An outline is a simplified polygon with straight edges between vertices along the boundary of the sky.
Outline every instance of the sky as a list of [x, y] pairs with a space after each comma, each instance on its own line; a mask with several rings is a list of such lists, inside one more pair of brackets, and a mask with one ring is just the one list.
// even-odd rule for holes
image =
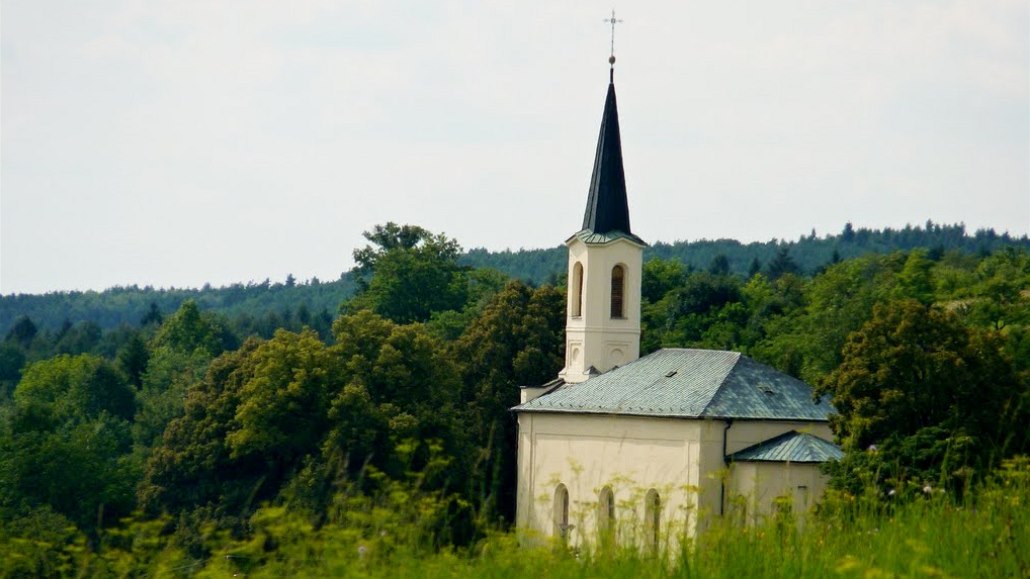
[[[608, 77], [610, 3], [574, 0], [387, 2], [372, 1], [2, 0], [0, 4], [0, 294], [95, 289], [121, 285], [192, 287], [285, 278], [333, 280], [352, 266], [351, 252], [364, 244], [361, 232], [388, 221], [417, 224], [455, 238], [466, 248], [509, 249], [554, 247], [580, 228]], [[861, 227], [899, 227], [931, 220], [1022, 235], [1030, 232], [1030, 5], [1024, 0], [776, 0], [642, 0], [617, 7], [615, 80], [633, 230], [648, 242], [726, 238], [760, 241], [839, 232], [847, 221]]]

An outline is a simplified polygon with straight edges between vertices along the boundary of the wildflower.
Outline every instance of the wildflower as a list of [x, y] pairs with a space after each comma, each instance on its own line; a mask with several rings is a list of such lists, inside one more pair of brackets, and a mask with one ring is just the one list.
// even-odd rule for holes
[[869, 445], [869, 446], [867, 450], [870, 452], [876, 452], [878, 449], [877, 445], [873, 444]]
[[358, 554], [359, 558], [364, 558], [367, 553], [367, 547], [364, 545], [359, 545], [357, 549]]
[[890, 489], [888, 493], [888, 496], [895, 496], [896, 494], [896, 490], [894, 489]]
[[924, 486], [922, 490], [923, 490], [924, 494], [929, 494], [933, 491], [932, 487], [928, 484]]

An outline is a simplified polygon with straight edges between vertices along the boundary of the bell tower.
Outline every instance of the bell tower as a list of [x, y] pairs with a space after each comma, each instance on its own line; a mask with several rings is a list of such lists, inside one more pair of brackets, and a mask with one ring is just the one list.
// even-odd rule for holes
[[632, 233], [630, 225], [613, 70], [615, 60], [613, 55], [608, 61], [612, 65], [582, 229], [566, 240], [569, 253], [565, 368], [558, 375], [567, 383], [577, 383], [639, 358], [642, 253], [646, 243]]

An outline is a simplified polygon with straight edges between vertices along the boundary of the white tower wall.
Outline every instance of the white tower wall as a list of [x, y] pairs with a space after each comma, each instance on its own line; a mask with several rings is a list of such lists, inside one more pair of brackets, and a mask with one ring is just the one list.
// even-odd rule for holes
[[[566, 364], [559, 376], [569, 383], [581, 382], [589, 378], [589, 371], [591, 367], [602, 373], [639, 358], [642, 257], [643, 246], [623, 237], [604, 243], [586, 243], [575, 236], [566, 243], [569, 249], [566, 342]], [[623, 266], [625, 274], [623, 285], [623, 318], [613, 318], [611, 314], [612, 272], [616, 265]], [[581, 311], [575, 316], [576, 285], [576, 263], [581, 264], [583, 274]]]

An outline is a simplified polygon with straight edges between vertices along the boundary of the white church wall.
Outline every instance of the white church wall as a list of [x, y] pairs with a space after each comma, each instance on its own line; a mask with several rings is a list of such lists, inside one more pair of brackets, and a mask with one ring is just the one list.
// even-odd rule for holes
[[727, 432], [725, 421], [589, 414], [541, 413], [519, 413], [517, 526], [529, 539], [551, 537], [556, 530], [554, 496], [558, 485], [564, 485], [569, 496], [568, 539], [573, 545], [597, 540], [600, 491], [610, 485], [615, 495], [617, 525], [623, 542], [639, 541], [643, 533], [644, 496], [650, 488], [660, 493], [663, 537], [695, 534], [706, 519], [728, 512], [734, 496], [749, 495], [755, 482], [763, 485], [749, 510], [753, 515], [768, 513], [774, 498], [786, 490], [804, 487], [806, 503], [819, 498], [825, 488], [825, 477], [809, 465], [765, 465], [728, 468], [723, 459], [723, 436], [726, 432], [727, 452], [732, 453], [794, 429], [831, 440], [829, 428], [823, 423], [775, 421], [735, 421]]
[[538, 387], [526, 386], [520, 387], [520, 404], [524, 404], [532, 400], [537, 398], [547, 392], [550, 387], [546, 387], [542, 386]]
[[751, 462], [741, 462], [731, 465], [730, 488], [727, 512], [748, 524], [756, 524], [779, 511], [789, 509], [796, 514], [807, 513], [815, 503], [819, 501], [827, 487], [827, 477], [820, 472], [818, 464], [806, 463]]
[[[833, 435], [827, 422], [790, 421], [735, 420], [727, 433], [727, 453], [731, 454], [790, 431], [795, 431], [810, 434], [829, 441], [833, 441]], [[717, 423], [724, 425], [723, 421]]]
[[653, 488], [660, 496], [661, 530], [662, 536], [692, 531], [693, 520], [689, 515], [697, 509], [697, 488], [700, 483], [698, 468], [701, 446], [699, 421], [626, 416], [544, 413], [520, 413], [520, 421], [517, 526], [529, 539], [551, 537], [555, 530], [554, 493], [560, 483], [568, 489], [570, 504], [568, 524], [573, 525], [567, 539], [573, 544], [594, 543], [597, 537], [600, 491], [609, 485], [614, 493], [616, 525], [621, 541], [636, 541], [643, 535], [644, 496]]
[[[732, 476], [723, 459], [723, 436], [725, 431], [726, 441], [726, 454], [731, 454], [790, 431], [803, 432], [832, 441], [832, 432], [826, 422], [752, 420], [734, 420], [727, 431], [725, 420], [709, 420], [701, 422], [704, 426], [702, 432], [706, 452], [699, 463], [702, 476], [710, 480], [716, 480], [717, 485], [704, 485], [700, 504], [704, 513], [726, 513], [732, 495], [730, 479]], [[821, 490], [811, 495], [817, 498], [822, 496]], [[725, 481], [727, 488], [719, 488]], [[720, 499], [724, 503], [720, 509]], [[818, 488], [826, 488], [824, 484]]]

